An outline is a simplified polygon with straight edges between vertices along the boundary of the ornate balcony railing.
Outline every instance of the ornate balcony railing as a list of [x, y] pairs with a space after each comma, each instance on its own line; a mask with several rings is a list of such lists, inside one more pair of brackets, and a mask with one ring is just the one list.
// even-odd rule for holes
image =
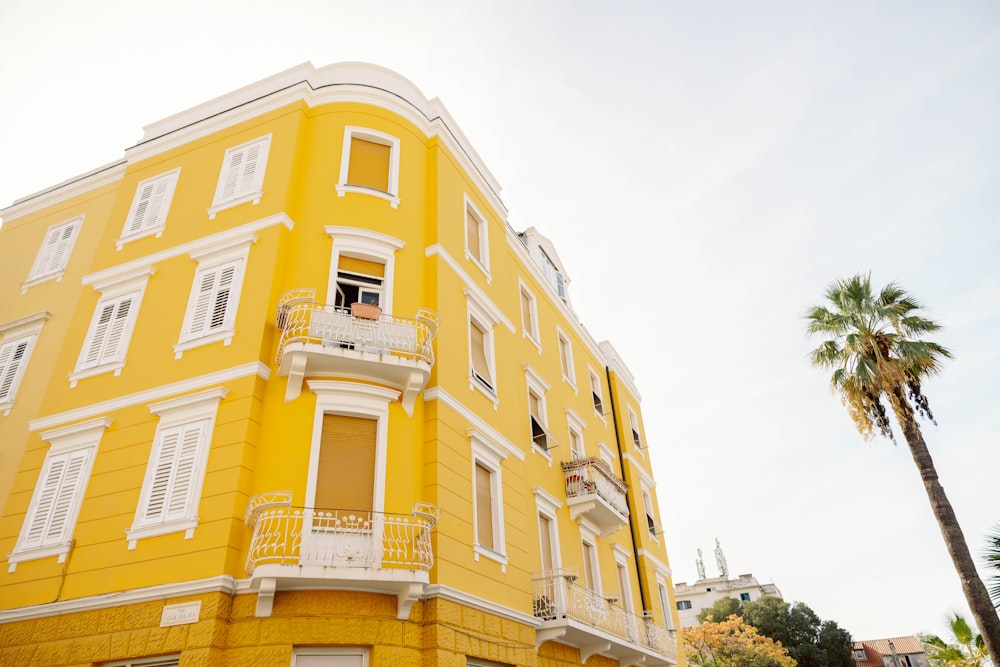
[[438, 507], [425, 503], [415, 503], [412, 514], [399, 514], [330, 509], [317, 509], [284, 505], [290, 494], [269, 494], [252, 499], [246, 514], [247, 525], [253, 530], [246, 566], [247, 571], [252, 577], [254, 570], [263, 565], [314, 565], [330, 567], [352, 567], [394, 569], [428, 570], [434, 565], [430, 534], [441, 512]]
[[[616, 656], [630, 655], [637, 646], [672, 662], [676, 662], [677, 648], [674, 633], [657, 624], [650, 618], [634, 614], [623, 608], [613, 599], [607, 599], [576, 583], [577, 576], [566, 570], [541, 573], [533, 578], [534, 616], [542, 620], [548, 629], [574, 621], [616, 638], [620, 641], [606, 650]], [[586, 640], [580, 643], [589, 644], [594, 643]]]
[[627, 488], [624, 482], [615, 475], [604, 461], [594, 457], [578, 459], [561, 463], [564, 472], [567, 501], [574, 519], [584, 514], [602, 528], [603, 534], [609, 534], [627, 524], [629, 513], [626, 495]]

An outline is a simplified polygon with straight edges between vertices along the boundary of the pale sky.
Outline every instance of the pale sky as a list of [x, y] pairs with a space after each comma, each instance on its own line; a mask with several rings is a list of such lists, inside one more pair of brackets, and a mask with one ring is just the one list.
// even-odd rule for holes
[[638, 378], [674, 581], [694, 581], [696, 548], [704, 549], [709, 577], [716, 574], [712, 550], [718, 536], [733, 574], [751, 573], [863, 639], [945, 631], [945, 613], [968, 611], [906, 444], [863, 442], [820, 371], [809, 368], [802, 316], [835, 278], [869, 269], [877, 285], [896, 279], [927, 305], [926, 314], [947, 326], [937, 339], [956, 353], [943, 375], [924, 386], [939, 424], [923, 430], [975, 558], [1000, 519], [1000, 122], [1000, 5], [993, 2], [592, 2], [588, 1], [408, 2], [157, 0], [135, 2], [4, 0], [0, 3], [0, 206], [121, 157], [147, 124], [302, 62], [369, 61], [395, 70], [444, 103], [501, 184], [514, 229], [535, 226], [555, 242], [571, 280], [571, 300], [596, 340], [610, 339]]

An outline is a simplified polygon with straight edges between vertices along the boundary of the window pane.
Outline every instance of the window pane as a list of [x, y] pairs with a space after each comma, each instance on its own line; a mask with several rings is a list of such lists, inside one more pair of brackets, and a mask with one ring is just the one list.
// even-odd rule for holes
[[388, 193], [390, 157], [391, 148], [389, 146], [358, 138], [359, 137], [351, 137], [351, 150], [348, 174], [348, 184], [372, 188]]
[[476, 467], [476, 514], [478, 538], [477, 543], [493, 550], [494, 546], [491, 483], [492, 473], [477, 462]]

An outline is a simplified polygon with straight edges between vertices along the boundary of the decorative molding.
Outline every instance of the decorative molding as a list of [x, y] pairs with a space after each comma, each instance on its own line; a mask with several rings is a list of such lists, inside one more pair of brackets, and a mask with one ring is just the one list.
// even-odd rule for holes
[[22, 334], [31, 334], [38, 333], [46, 321], [52, 317], [52, 313], [45, 311], [40, 312], [29, 315], [4, 323], [0, 324], [0, 338], [20, 336]]
[[672, 576], [672, 570], [666, 563], [661, 560], [658, 555], [654, 554], [647, 549], [639, 548], [637, 552], [639, 556], [644, 558], [652, 564], [657, 574], [665, 578]]
[[501, 309], [497, 307], [481, 288], [477, 285], [440, 243], [435, 243], [424, 249], [427, 257], [439, 256], [455, 273], [466, 285], [465, 294], [475, 300], [497, 323], [501, 323], [512, 333], [516, 333], [516, 327], [506, 316]]
[[187, 254], [193, 257], [219, 248], [246, 242], [253, 233], [275, 225], [284, 225], [289, 231], [294, 227], [294, 223], [288, 215], [282, 212], [256, 220], [246, 224], [203, 237], [97, 272], [82, 277], [82, 285], [94, 285], [96, 290], [98, 284], [108, 281], [114, 282], [117, 278], [181, 255]]
[[525, 461], [525, 453], [466, 406], [459, 401], [441, 387], [434, 387], [424, 391], [424, 401], [441, 400], [443, 404], [447, 406], [456, 412], [473, 426], [477, 431], [491, 442], [499, 446], [506, 452], [520, 461]]
[[42, 440], [51, 444], [50, 453], [57, 453], [71, 450], [82, 446], [89, 446], [95, 439], [100, 440], [99, 431], [103, 432], [114, 422], [109, 416], [96, 419], [42, 432], [40, 436]]
[[90, 191], [120, 180], [124, 177], [127, 161], [123, 159], [100, 167], [19, 199], [10, 206], [0, 211], [4, 223], [8, 224], [17, 219], [63, 202]]
[[29, 421], [28, 430], [32, 432], [107, 413], [135, 405], [148, 403], [249, 376], [257, 375], [266, 381], [270, 376], [270, 368], [259, 361], [255, 361], [176, 382], [122, 396]]
[[442, 584], [432, 584], [425, 587], [424, 599], [437, 598], [459, 604], [533, 627], [538, 627], [542, 620], [531, 615], [485, 600], [473, 595]]
[[147, 587], [76, 599], [42, 604], [7, 610], [0, 610], [0, 623], [5, 623], [88, 611], [136, 603], [165, 600], [173, 598], [219, 592], [230, 595], [240, 592], [249, 592], [248, 580], [238, 580], [228, 574], [205, 579]]

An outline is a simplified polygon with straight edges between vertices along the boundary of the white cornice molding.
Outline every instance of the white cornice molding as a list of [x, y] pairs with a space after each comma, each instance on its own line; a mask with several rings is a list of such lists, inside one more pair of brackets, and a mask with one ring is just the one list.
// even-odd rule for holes
[[424, 395], [425, 402], [439, 400], [456, 412], [470, 423], [477, 430], [494, 444], [499, 446], [509, 454], [521, 461], [525, 461], [525, 454], [512, 442], [478, 416], [475, 412], [463, 404], [445, 390], [439, 386], [425, 390]]
[[599, 343], [603, 357], [608, 365], [616, 373], [616, 377], [623, 383], [635, 399], [636, 403], [641, 403], [641, 396], [635, 383], [635, 377], [622, 358], [610, 341], [606, 340]]
[[213, 385], [255, 375], [260, 377], [266, 381], [270, 376], [270, 368], [259, 361], [249, 363], [201, 375], [177, 382], [137, 392], [29, 421], [28, 430], [32, 432], [55, 427], [59, 425], [100, 415], [131, 406], [158, 401], [169, 397], [191, 392]]
[[290, 231], [294, 226], [292, 219], [286, 213], [279, 213], [185, 243], [127, 262], [83, 276], [82, 285], [96, 285], [106, 281], [116, 281], [121, 276], [153, 266], [157, 263], [185, 254], [194, 257], [219, 248], [225, 248], [234, 244], [248, 243], [255, 239], [254, 232], [276, 225], [283, 225]]
[[447, 264], [466, 286], [465, 291], [466, 295], [472, 297], [492, 319], [502, 324], [512, 333], [516, 333], [516, 328], [509, 318], [502, 311], [470, 277], [440, 243], [435, 243], [425, 248], [425, 256], [430, 257], [438, 256]]
[[666, 579], [672, 576], [672, 569], [656, 555], [645, 549], [639, 548], [637, 552], [639, 556], [649, 561], [654, 567], [656, 574]]
[[459, 604], [533, 627], [537, 627], [541, 623], [541, 619], [525, 613], [491, 602], [457, 589], [440, 584], [433, 584], [426, 587], [424, 591], [423, 599], [438, 598]]
[[0, 210], [0, 218], [6, 223], [36, 212], [105, 185], [121, 180], [125, 172], [126, 162], [122, 160], [100, 167], [62, 182], [44, 190], [28, 195], [17, 200], [10, 206]]
[[7, 337], [14, 337], [26, 333], [36, 333], [40, 331], [45, 322], [52, 317], [52, 313], [45, 311], [41, 311], [36, 313], [22, 317], [12, 321], [0, 324], [0, 339]]
[[128, 604], [172, 599], [217, 592], [232, 595], [237, 592], [249, 592], [246, 586], [241, 586], [242, 582], [229, 575], [221, 575], [214, 577], [192, 581], [168, 584], [123, 591], [102, 595], [30, 606], [0, 611], [0, 623], [6, 623], [101, 609]]

